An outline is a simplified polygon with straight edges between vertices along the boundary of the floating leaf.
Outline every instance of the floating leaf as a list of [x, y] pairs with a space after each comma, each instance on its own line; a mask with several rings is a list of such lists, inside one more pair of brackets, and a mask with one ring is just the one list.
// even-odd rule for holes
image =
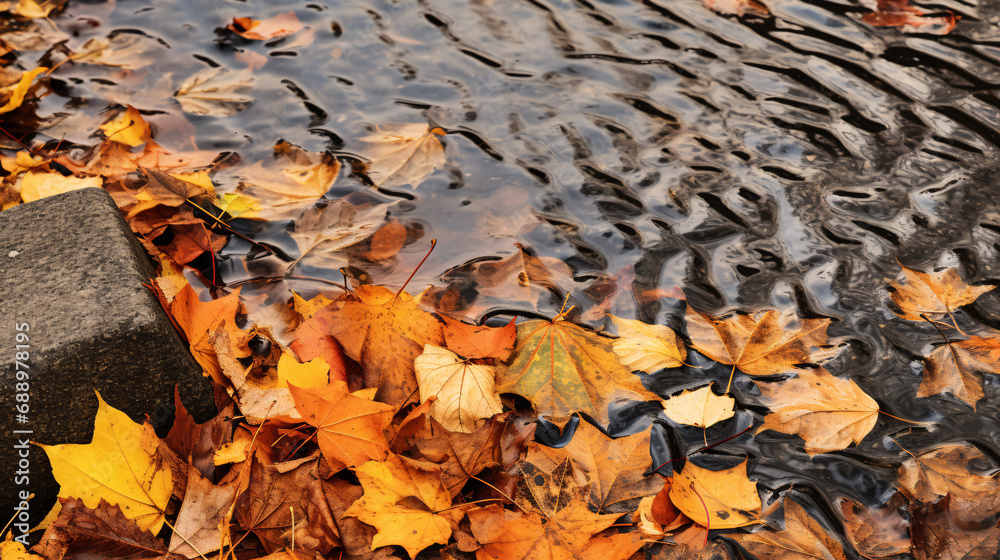
[[620, 357], [623, 364], [634, 370], [640, 370], [652, 374], [664, 368], [681, 367], [686, 356], [686, 350], [674, 331], [668, 327], [661, 325], [649, 325], [640, 321], [625, 319], [610, 315], [609, 316], [618, 329], [619, 338], [614, 341], [613, 346], [615, 353]]
[[393, 123], [376, 127], [376, 132], [359, 139], [369, 146], [361, 152], [370, 162], [366, 171], [368, 176], [377, 187], [390, 188], [410, 184], [415, 187], [429, 174], [444, 164], [446, 160], [443, 147], [437, 136], [444, 133], [438, 129], [431, 129], [424, 123]]
[[892, 284], [891, 300], [899, 310], [898, 315], [907, 320], [923, 320], [921, 316], [926, 315], [932, 318], [944, 314], [950, 314], [959, 307], [972, 303], [982, 294], [992, 290], [994, 286], [970, 286], [963, 281], [955, 268], [926, 273], [901, 267], [901, 274]]
[[252, 88], [253, 78], [248, 71], [233, 71], [220, 67], [203, 69], [188, 78], [174, 95], [184, 111], [193, 114], [220, 117], [231, 116], [245, 109], [253, 102], [252, 98], [243, 94]]
[[835, 538], [831, 537], [822, 525], [808, 514], [802, 506], [792, 500], [784, 500], [785, 526], [783, 530], [764, 529], [752, 534], [740, 534], [733, 537], [751, 553], [761, 559], [804, 560], [846, 560], [844, 548]]
[[949, 342], [936, 348], [927, 358], [927, 366], [917, 394], [918, 397], [926, 397], [948, 392], [975, 408], [977, 402], [985, 396], [981, 372], [995, 372], [1000, 361], [1000, 337], [985, 338], [974, 336], [965, 341]]
[[760, 522], [761, 503], [755, 482], [750, 481], [747, 476], [747, 459], [734, 467], [720, 471], [712, 471], [698, 466], [690, 461], [686, 462], [682, 471], [674, 475], [669, 495], [671, 500], [677, 508], [696, 523], [710, 529], [721, 529], [747, 526]]
[[685, 391], [679, 395], [664, 401], [664, 414], [675, 423], [705, 428], [732, 417], [735, 400], [730, 397], [714, 395], [710, 385], [694, 391]]
[[287, 36], [299, 31], [304, 27], [292, 10], [260, 21], [245, 17], [234, 19], [226, 28], [249, 40], [268, 40]]

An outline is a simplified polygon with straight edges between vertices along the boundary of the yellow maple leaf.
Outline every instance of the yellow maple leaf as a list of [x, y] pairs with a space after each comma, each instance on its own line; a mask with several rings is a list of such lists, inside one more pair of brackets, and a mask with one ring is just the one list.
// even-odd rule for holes
[[104, 180], [100, 177], [91, 177], [79, 178], [72, 176], [67, 177], [57, 172], [44, 172], [37, 170], [31, 170], [24, 174], [20, 182], [21, 197], [24, 202], [31, 202], [43, 198], [85, 188], [102, 188]]
[[122, 143], [132, 147], [136, 147], [149, 141], [151, 137], [151, 131], [149, 125], [135, 108], [130, 105], [124, 111], [100, 127], [108, 140]]
[[431, 415], [447, 430], [454, 432], [472, 433], [481, 421], [503, 411], [501, 402], [495, 391], [495, 367], [475, 364], [442, 347], [427, 343], [422, 354], [415, 359], [414, 367], [422, 402], [433, 396], [437, 397], [431, 405]]
[[31, 86], [34, 79], [40, 74], [48, 70], [46, 67], [38, 67], [23, 74], [17, 83], [0, 89], [0, 98], [7, 97], [6, 103], [0, 107], [0, 115], [14, 110], [22, 104], [27, 93]]
[[662, 325], [651, 325], [635, 320], [624, 319], [609, 314], [612, 321], [617, 327], [619, 336], [613, 343], [614, 352], [619, 356], [623, 364], [634, 370], [640, 370], [650, 374], [664, 368], [681, 367], [686, 356], [686, 350], [672, 329]]
[[733, 408], [736, 400], [727, 396], [718, 396], [712, 393], [711, 384], [694, 391], [685, 391], [679, 395], [664, 401], [664, 412], [667, 417], [677, 423], [705, 428], [709, 427], [720, 421], [730, 418], [734, 415]]
[[150, 424], [136, 424], [124, 413], [106, 404], [98, 393], [99, 406], [95, 420], [95, 432], [90, 444], [39, 445], [44, 449], [51, 463], [53, 476], [60, 485], [59, 497], [73, 497], [81, 499], [86, 507], [96, 509], [102, 499], [113, 505], [119, 506], [126, 517], [135, 521], [142, 529], [157, 534], [164, 523], [164, 512], [172, 492], [174, 484], [170, 470], [159, 455], [159, 441]]
[[329, 383], [329, 366], [322, 355], [302, 364], [289, 353], [285, 351], [278, 360], [277, 371], [278, 385], [286, 387], [290, 384], [303, 388], [309, 388], [323, 386]]
[[762, 505], [755, 482], [749, 480], [747, 474], [747, 459], [734, 467], [719, 471], [712, 471], [698, 466], [690, 461], [686, 462], [682, 471], [674, 476], [669, 494], [670, 500], [682, 512], [698, 524], [711, 529], [736, 528], [758, 523]]

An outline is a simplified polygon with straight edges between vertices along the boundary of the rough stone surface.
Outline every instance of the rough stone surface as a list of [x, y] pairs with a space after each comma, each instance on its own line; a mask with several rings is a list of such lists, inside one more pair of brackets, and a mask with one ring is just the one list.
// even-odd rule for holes
[[[25, 489], [36, 494], [30, 503], [31, 526], [41, 520], [55, 502], [58, 487], [51, 475], [46, 453], [34, 445], [29, 448], [29, 483], [17, 478], [19, 441], [24, 437], [43, 444], [90, 443], [97, 403], [96, 389], [107, 402], [140, 422], [148, 413], [161, 434], [172, 419], [174, 386], [179, 385], [182, 400], [198, 421], [205, 421], [215, 412], [211, 388], [163, 310], [142, 283], [155, 276], [146, 253], [135, 238], [109, 195], [104, 190], [89, 188], [55, 196], [0, 212], [0, 373], [0, 517], [5, 521], [15, 513], [17, 493]], [[27, 423], [18, 423], [16, 374], [17, 326], [27, 323], [27, 357], [30, 406]], [[31, 430], [31, 434], [15, 434], [14, 430]]]

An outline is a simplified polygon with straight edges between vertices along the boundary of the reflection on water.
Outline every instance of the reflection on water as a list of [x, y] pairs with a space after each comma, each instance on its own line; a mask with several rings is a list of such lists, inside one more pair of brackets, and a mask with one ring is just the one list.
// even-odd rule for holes
[[[703, 312], [796, 306], [806, 315], [835, 319], [832, 331], [850, 346], [832, 370], [853, 379], [886, 410], [900, 417], [936, 422], [934, 429], [907, 428], [883, 418], [862, 446], [809, 459], [787, 435], [746, 433], [715, 449], [719, 454], [751, 455], [751, 473], [770, 489], [796, 488], [811, 495], [829, 518], [839, 495], [870, 505], [885, 501], [901, 457], [889, 434], [915, 449], [936, 442], [968, 440], [1000, 458], [996, 377], [987, 376], [986, 397], [977, 410], [945, 397], [915, 400], [923, 345], [937, 341], [934, 329], [904, 324], [885, 310], [883, 288], [902, 264], [921, 269], [952, 259], [970, 282], [996, 282], [1000, 240], [996, 163], [1000, 158], [1000, 32], [961, 0], [940, 3], [964, 17], [955, 32], [945, 37], [909, 35], [860, 23], [863, 8], [848, 0], [769, 0], [770, 16], [723, 17], [706, 10], [699, 0], [425, 0], [283, 3], [280, 9], [262, 1], [153, 0], [70, 4], [59, 20], [71, 49], [112, 32], [149, 37], [151, 55], [134, 70], [67, 64], [52, 76], [54, 92], [38, 104], [46, 135], [85, 145], [109, 98], [147, 111], [162, 145], [235, 152], [247, 163], [268, 157], [279, 138], [312, 151], [331, 151], [346, 164], [329, 196], [396, 205], [392, 213], [408, 227], [408, 245], [390, 267], [352, 261], [347, 273], [381, 283], [402, 284], [436, 238], [439, 245], [413, 279], [410, 292], [435, 285], [436, 302], [450, 313], [480, 316], [498, 308], [552, 315], [570, 292], [581, 320], [600, 327], [604, 311], [677, 326], [677, 286]], [[361, 139], [375, 123], [424, 122], [443, 129], [447, 163], [419, 185], [375, 190], [349, 171]], [[239, 69], [254, 67], [253, 104], [229, 118], [181, 116], [170, 96], [186, 78], [208, 67]], [[286, 223], [239, 225], [278, 252], [248, 260], [251, 245], [234, 238], [219, 266], [228, 283], [247, 281], [294, 257]], [[308, 28], [310, 40], [246, 41], [223, 28], [235, 17], [267, 17], [291, 9]], [[684, 369], [655, 375], [651, 386], [663, 395], [711, 377], [724, 382], [730, 369], [704, 362], [705, 369]], [[679, 434], [662, 425], [659, 454], [669, 458], [698, 447], [702, 434]], [[245, 294], [291, 289], [309, 292], [328, 285], [305, 279], [280, 285], [245, 283]], [[998, 328], [996, 296], [986, 295], [971, 310], [977, 320]], [[489, 287], [481, 274], [510, 265], [513, 258], [522, 259], [512, 276]], [[735, 397], [751, 406], [760, 394], [746, 378], [736, 380]], [[234, 189], [240, 180], [238, 166], [213, 177], [221, 192]], [[341, 271], [302, 268], [299, 275], [340, 283]], [[715, 429], [719, 438], [737, 434], [746, 422], [731, 422]], [[532, 278], [527, 262], [548, 263], [549, 278]], [[621, 426], [637, 421], [624, 410]]]

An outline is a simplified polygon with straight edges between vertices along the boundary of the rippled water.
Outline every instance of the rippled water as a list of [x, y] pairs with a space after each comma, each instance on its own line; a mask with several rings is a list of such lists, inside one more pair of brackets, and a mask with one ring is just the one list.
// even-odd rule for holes
[[[537, 312], [552, 315], [567, 292], [583, 312], [600, 303], [619, 315], [679, 326], [675, 286], [703, 312], [797, 306], [804, 315], [834, 318], [833, 332], [850, 347], [830, 369], [853, 379], [889, 413], [935, 425], [917, 429], [883, 418], [861, 446], [809, 459], [787, 435], [745, 433], [715, 450], [738, 458], [750, 453], [752, 475], [773, 491], [793, 487], [812, 498], [819, 514], [835, 520], [833, 500], [843, 494], [867, 504], [885, 503], [902, 456], [889, 435], [915, 450], [936, 442], [970, 441], [1000, 460], [998, 378], [986, 375], [986, 394], [977, 411], [949, 397], [915, 399], [925, 345], [941, 340], [935, 329], [898, 320], [884, 307], [884, 288], [902, 264], [924, 270], [936, 264], [958, 265], [970, 283], [1000, 281], [1000, 209], [996, 203], [1000, 138], [1000, 4], [954, 0], [935, 2], [964, 18], [949, 36], [906, 35], [861, 24], [862, 6], [848, 0], [767, 0], [772, 17], [724, 17], [706, 10], [699, 0], [428, 0], [289, 3], [157, 0], [70, 4], [59, 22], [72, 22], [71, 48], [110, 32], [143, 33], [163, 42], [153, 64], [132, 74], [71, 63], [52, 76], [56, 93], [40, 101], [38, 115], [75, 114], [44, 133], [89, 146], [79, 122], [104, 110], [109, 93], [142, 109], [173, 93], [185, 78], [205, 67], [245, 68], [248, 52], [264, 56], [249, 109], [229, 118], [149, 115], [163, 142], [238, 153], [246, 162], [266, 157], [279, 138], [314, 151], [330, 150], [345, 162], [357, 161], [356, 142], [374, 123], [426, 121], [444, 129], [448, 163], [417, 187], [377, 192], [344, 170], [330, 195], [402, 201], [400, 219], [422, 235], [390, 266], [363, 270], [376, 282], [401, 284], [436, 238], [438, 245], [409, 288], [462, 286], [462, 265], [479, 258], [510, 256], [520, 242], [531, 254], [562, 260], [572, 271], [545, 289]], [[315, 35], [311, 45], [245, 41], [222, 29], [233, 17], [266, 17], [292, 9]], [[662, 395], [704, 380], [706, 374], [725, 383], [729, 368], [658, 373], [651, 386]], [[715, 431], [716, 438], [735, 434], [761, 413], [751, 382], [738, 376], [735, 393], [750, 411]], [[662, 425], [655, 428], [662, 458], [700, 448], [702, 433], [680, 433]], [[247, 246], [228, 247], [222, 277], [237, 283], [255, 276], [241, 261]], [[977, 321], [1000, 329], [1000, 300], [987, 294], [970, 311]], [[647, 423], [652, 413], [644, 407], [625, 407], [611, 432]], [[257, 233], [280, 247], [284, 224]], [[535, 311], [528, 302], [506, 302], [502, 310]], [[485, 298], [473, 311], [480, 315], [500, 304]], [[238, 178], [218, 175], [223, 188]], [[599, 327], [598, 315], [581, 317]], [[296, 290], [318, 288], [305, 280]]]

